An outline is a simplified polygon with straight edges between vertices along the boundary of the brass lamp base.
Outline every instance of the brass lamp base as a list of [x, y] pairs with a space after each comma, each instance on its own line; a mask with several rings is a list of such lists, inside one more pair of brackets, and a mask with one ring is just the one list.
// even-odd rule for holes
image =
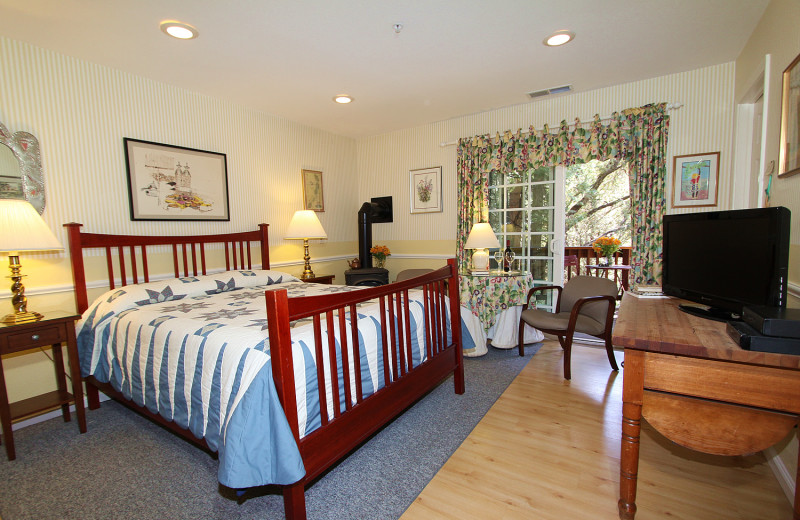
[[308, 239], [304, 239], [304, 270], [300, 278], [304, 280], [316, 277], [315, 276], [311, 268], [310, 261], [309, 248]]
[[14, 324], [27, 323], [41, 320], [44, 316], [42, 314], [35, 312], [31, 312], [20, 312], [6, 315], [0, 321], [5, 324]]
[[0, 321], [5, 324], [13, 324], [26, 323], [41, 320], [43, 315], [36, 312], [27, 311], [27, 299], [25, 296], [25, 289], [21, 279], [25, 276], [20, 273], [21, 268], [18, 253], [9, 253], [9, 267], [12, 273], [9, 277], [13, 282], [11, 287], [12, 297], [12, 305], [15, 311], [13, 314], [9, 314], [3, 317]]

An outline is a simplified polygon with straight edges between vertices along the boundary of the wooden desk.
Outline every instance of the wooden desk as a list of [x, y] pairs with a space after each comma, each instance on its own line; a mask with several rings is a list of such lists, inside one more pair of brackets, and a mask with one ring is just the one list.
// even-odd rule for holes
[[[640, 429], [642, 417], [664, 436], [680, 445], [706, 453], [731, 456], [755, 453], [771, 446], [784, 438], [797, 423], [800, 412], [800, 356], [744, 351], [726, 335], [725, 324], [688, 315], [677, 308], [680, 299], [639, 299], [626, 292], [623, 298], [613, 336], [614, 344], [625, 348], [620, 482], [619, 517], [625, 520], [632, 520], [636, 512], [635, 504], [637, 485]], [[800, 519], [800, 498], [795, 490], [794, 519]]]

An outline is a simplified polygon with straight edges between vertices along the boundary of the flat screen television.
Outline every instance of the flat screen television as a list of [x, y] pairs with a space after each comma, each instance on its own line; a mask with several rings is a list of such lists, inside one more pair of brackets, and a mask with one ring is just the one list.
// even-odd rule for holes
[[726, 321], [740, 319], [744, 306], [762, 305], [774, 307], [786, 307], [789, 247], [790, 211], [783, 207], [717, 211], [664, 216], [663, 221], [663, 256], [662, 289], [664, 293], [702, 304], [702, 306], [681, 305], [682, 310], [711, 319]]

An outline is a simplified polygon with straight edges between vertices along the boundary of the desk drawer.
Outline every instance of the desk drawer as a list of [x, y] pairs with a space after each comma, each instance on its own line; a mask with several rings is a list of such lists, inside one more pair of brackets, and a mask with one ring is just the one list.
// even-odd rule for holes
[[51, 325], [19, 333], [8, 335], [8, 353], [24, 350], [41, 346], [50, 345], [61, 342], [66, 341], [63, 325]]
[[644, 379], [644, 388], [733, 403], [798, 414], [800, 410], [800, 371], [790, 369], [747, 364], [718, 360], [711, 360], [646, 352], [645, 356]]

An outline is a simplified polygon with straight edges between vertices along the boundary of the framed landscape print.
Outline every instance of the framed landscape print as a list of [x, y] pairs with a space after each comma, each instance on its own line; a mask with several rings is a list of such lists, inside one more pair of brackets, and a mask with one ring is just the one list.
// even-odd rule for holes
[[717, 205], [719, 170], [719, 151], [710, 153], [675, 156], [673, 166], [672, 207], [711, 207]]
[[302, 179], [303, 193], [304, 209], [319, 212], [324, 212], [324, 202], [323, 191], [322, 172], [310, 170], [302, 170]]
[[131, 220], [198, 220], [229, 221], [226, 154], [211, 152], [132, 139], [124, 138]]
[[780, 167], [778, 173], [779, 177], [792, 175], [800, 172], [800, 65], [800, 55], [798, 55], [783, 73], [781, 126], [780, 141]]
[[411, 213], [419, 213], [442, 212], [442, 167], [429, 168], [413, 170], [409, 171], [410, 186]]

